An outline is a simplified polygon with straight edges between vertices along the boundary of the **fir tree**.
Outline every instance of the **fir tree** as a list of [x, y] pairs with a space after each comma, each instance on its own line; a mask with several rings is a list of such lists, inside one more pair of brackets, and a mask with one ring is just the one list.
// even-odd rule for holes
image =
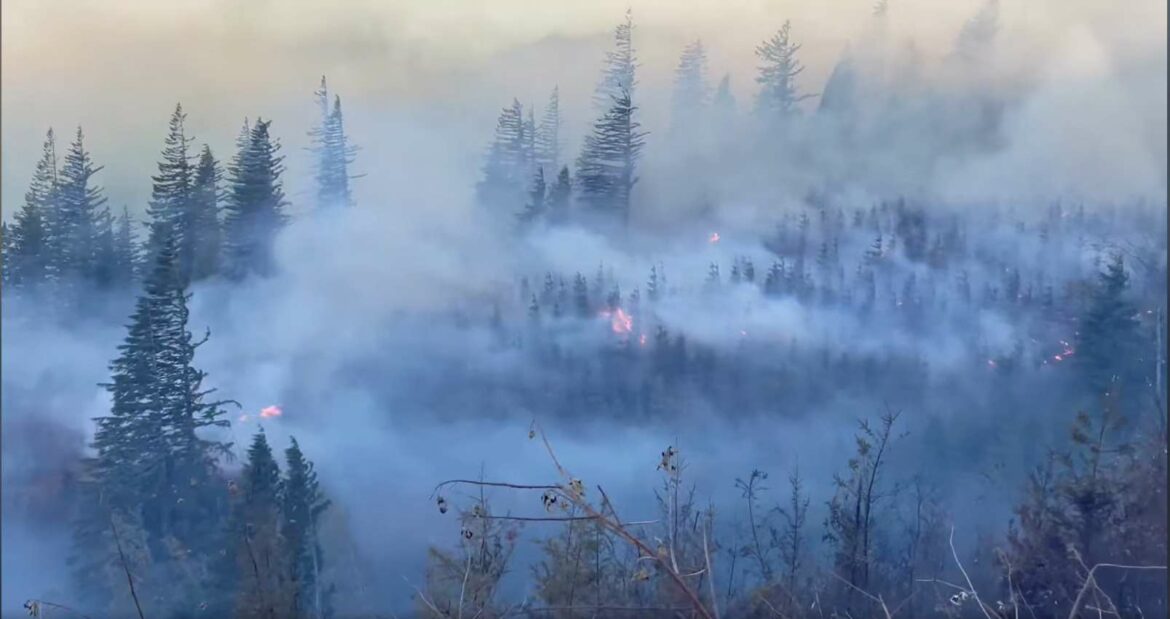
[[281, 501], [283, 485], [278, 466], [264, 433], [260, 431], [253, 438], [239, 485], [239, 496], [232, 506], [228, 532], [229, 553], [234, 562], [233, 576], [236, 584], [233, 617], [253, 619], [277, 619], [290, 616], [293, 606], [294, 590], [289, 578], [289, 551], [281, 531]]
[[985, 0], [984, 4], [976, 14], [965, 23], [958, 36], [955, 47], [955, 52], [958, 58], [968, 62], [972, 62], [986, 55], [987, 48], [993, 41], [999, 30], [999, 0]]
[[189, 148], [194, 139], [186, 136], [184, 123], [186, 118], [180, 103], [175, 109], [170, 119], [161, 159], [158, 164], [158, 174], [152, 177], [153, 183], [151, 199], [147, 209], [149, 221], [149, 231], [147, 243], [147, 260], [152, 262], [163, 237], [173, 235], [178, 245], [178, 267], [180, 276], [185, 281], [190, 281], [194, 245], [196, 240], [190, 226], [194, 172], [193, 163]]
[[[100, 214], [106, 201], [100, 188], [91, 183], [92, 177], [103, 168], [94, 166], [89, 154], [85, 149], [83, 132], [79, 126], [74, 140], [67, 151], [59, 177], [57, 212], [53, 225], [54, 258], [57, 271], [63, 279], [76, 280], [92, 280], [96, 273]], [[70, 304], [78, 302], [78, 298], [66, 298], [63, 302]]]
[[690, 125], [698, 120], [698, 115], [708, 103], [709, 89], [707, 82], [707, 58], [705, 49], [700, 39], [685, 45], [675, 72], [674, 89], [672, 97], [672, 126], [679, 128]]
[[542, 217], [546, 210], [545, 183], [544, 179], [543, 168], [537, 168], [529, 193], [529, 197], [522, 212], [517, 216], [521, 223], [531, 223]]
[[627, 9], [624, 22], [614, 28], [614, 49], [606, 53], [602, 77], [596, 88], [594, 96], [594, 105], [600, 111], [604, 112], [610, 109], [615, 99], [627, 95], [632, 98], [635, 90], [636, 82], [635, 74], [637, 63], [632, 36], [633, 27], [632, 10]]
[[[153, 561], [184, 573], [207, 561], [214, 549], [216, 523], [223, 513], [216, 461], [230, 446], [198, 434], [202, 429], [228, 426], [220, 402], [206, 402], [202, 384], [206, 374], [192, 366], [198, 344], [187, 329], [189, 295], [185, 293], [178, 271], [176, 242], [173, 233], [160, 238], [152, 266], [117, 357], [111, 364], [111, 382], [104, 385], [111, 392], [112, 406], [109, 415], [97, 418], [93, 446], [96, 452], [91, 472], [104, 509], [83, 512], [82, 530], [99, 531], [102, 525], [84, 521], [109, 517], [102, 511], [112, 511], [140, 523]], [[176, 598], [195, 593], [189, 590], [172, 594], [173, 602], [199, 603]]]
[[855, 102], [857, 83], [856, 69], [851, 55], [847, 51], [845, 56], [836, 64], [825, 85], [817, 111], [819, 113], [830, 113], [843, 114], [852, 109]]
[[658, 301], [661, 297], [661, 286], [657, 267], [652, 265], [647, 283], [647, 296], [652, 303]]
[[586, 136], [582, 152], [578, 160], [577, 180], [582, 201], [595, 212], [608, 213], [620, 218], [624, 224], [629, 221], [631, 192], [637, 180], [636, 166], [644, 140], [645, 133], [639, 131], [640, 126], [634, 117], [636, 109], [630, 98], [630, 94], [627, 90], [614, 100], [611, 108], [594, 124], [592, 132]]
[[1134, 357], [1139, 336], [1139, 324], [1136, 318], [1136, 310], [1126, 297], [1129, 281], [1122, 256], [1118, 253], [1100, 274], [1088, 309], [1080, 324], [1079, 336], [1074, 357], [1092, 393], [1098, 396], [1115, 387], [1136, 386], [1137, 382], [1131, 361]]
[[284, 209], [286, 204], [280, 177], [284, 169], [282, 156], [278, 156], [279, 142], [269, 136], [270, 123], [259, 119], [252, 128], [246, 146], [229, 168], [229, 194], [225, 209], [224, 232], [224, 254], [226, 274], [237, 281], [249, 275], [270, 276], [275, 272], [273, 247], [276, 235], [285, 223]]
[[0, 283], [4, 288], [8, 288], [12, 282], [12, 259], [14, 243], [7, 222], [0, 222]]
[[132, 224], [127, 207], [123, 207], [122, 215], [117, 219], [117, 224], [113, 236], [112, 276], [113, 284], [116, 289], [127, 287], [134, 281], [139, 260], [138, 251]]
[[528, 156], [527, 151], [528, 141], [525, 135], [525, 122], [523, 118], [523, 109], [518, 100], [514, 100], [511, 106], [502, 110], [497, 122], [495, 138], [489, 150], [483, 170], [483, 178], [477, 186], [477, 198], [480, 203], [495, 208], [507, 208], [511, 211], [522, 202], [526, 184], [530, 178], [527, 162]]
[[107, 207], [102, 209], [96, 216], [95, 227], [95, 238], [94, 261], [92, 275], [92, 281], [97, 290], [111, 290], [115, 285], [115, 271], [117, 260], [115, 242], [114, 220]]
[[550, 96], [540, 123], [535, 132], [535, 163], [544, 170], [546, 174], [551, 174], [560, 167], [561, 151], [560, 130], [561, 124], [559, 100], [559, 87], [554, 87]]
[[15, 214], [13, 224], [4, 238], [8, 251], [5, 256], [6, 284], [18, 287], [35, 287], [48, 280], [53, 276], [56, 264], [54, 252], [60, 248], [55, 242], [55, 219], [57, 215], [58, 175], [54, 136], [51, 128], [47, 133], [41, 158], [36, 165], [33, 178], [21, 209]]
[[523, 154], [522, 161], [524, 170], [532, 170], [537, 166], [536, 159], [536, 133], [537, 129], [533, 109], [529, 106], [522, 125], [523, 145]]
[[796, 56], [801, 46], [790, 40], [790, 22], [786, 21], [777, 33], [757, 47], [756, 54], [762, 61], [756, 80], [761, 89], [757, 98], [757, 111], [768, 119], [781, 120], [797, 112], [796, 104], [810, 96], [798, 94], [795, 78], [804, 70]]
[[330, 599], [334, 587], [325, 585], [323, 581], [323, 555], [318, 533], [321, 515], [327, 510], [330, 504], [321, 491], [313, 465], [304, 456], [295, 438], [290, 438], [291, 445], [285, 451], [286, 469], [281, 500], [283, 519], [281, 529], [288, 554], [289, 579], [293, 592], [291, 618], [308, 617], [324, 618], [331, 616]]
[[317, 185], [317, 207], [353, 206], [349, 181], [354, 177], [349, 174], [349, 165], [353, 163], [357, 148], [350, 144], [344, 130], [344, 121], [340, 98], [335, 94], [331, 108], [325, 76], [322, 76], [319, 88], [315, 93], [320, 114], [320, 123], [309, 132], [312, 143], [311, 149], [315, 162], [315, 178]]
[[735, 115], [736, 109], [736, 102], [730, 87], [730, 75], [726, 73], [720, 81], [712, 98], [712, 106], [719, 118], [725, 121]]
[[219, 165], [208, 146], [204, 145], [195, 169], [190, 214], [190, 229], [194, 238], [191, 250], [191, 280], [197, 281], [213, 276], [219, 271], [221, 253], [222, 233], [219, 214], [222, 195], [220, 187], [222, 175]]
[[560, 171], [552, 187], [550, 188], [545, 202], [551, 223], [560, 223], [567, 219], [572, 190], [572, 185], [568, 166], [563, 166]]
[[577, 316], [580, 318], [587, 318], [591, 316], [588, 286], [585, 278], [582, 274], [577, 273], [574, 280], [573, 289], [574, 304], [576, 309]]

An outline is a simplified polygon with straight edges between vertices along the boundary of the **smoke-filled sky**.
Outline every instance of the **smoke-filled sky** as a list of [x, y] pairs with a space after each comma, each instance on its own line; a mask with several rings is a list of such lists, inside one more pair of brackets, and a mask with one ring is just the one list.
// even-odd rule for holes
[[[483, 462], [490, 476], [539, 483], [551, 477], [544, 453], [524, 439], [530, 417], [539, 416], [575, 470], [646, 512], [657, 452], [679, 440], [707, 499], [733, 501], [733, 478], [765, 465], [777, 475], [799, 460], [819, 502], [851, 446], [854, 418], [877, 410], [844, 394], [807, 410], [779, 401], [776, 416], [727, 422], [726, 411], [690, 411], [642, 425], [604, 420], [567, 429], [548, 411], [514, 410], [501, 421], [476, 418], [478, 401], [511, 402], [497, 393], [475, 393], [450, 411], [436, 405], [446, 371], [491, 382], [552, 380], [533, 359], [493, 349], [483, 323], [465, 331], [451, 326], [448, 310], [469, 308], [481, 319], [495, 296], [522, 275], [593, 273], [600, 262], [615, 270], [624, 292], [644, 283], [650, 265], [666, 262], [674, 286], [698, 288], [709, 262], [751, 255], [762, 275], [770, 257], [759, 242], [785, 202], [815, 183], [807, 178], [853, 180], [851, 209], [907, 190], [952, 206], [984, 201], [1025, 209], [1068, 197], [1111, 203], [1138, 197], [1164, 204], [1166, 188], [1166, 3], [1157, 1], [1002, 0], [998, 43], [975, 71], [957, 72], [949, 62], [959, 31], [984, 0], [891, 0], [880, 45], [869, 0], [334, 1], [274, 0], [149, 1], [7, 0], [0, 5], [3, 209], [6, 221], [21, 202], [47, 126], [58, 130], [58, 149], [81, 123], [111, 204], [143, 214], [169, 114], [181, 100], [191, 133], [225, 161], [244, 117], [270, 119], [289, 159], [285, 183], [294, 214], [308, 212], [312, 194], [306, 132], [315, 120], [314, 90], [322, 73], [342, 97], [350, 139], [361, 147], [354, 170], [356, 209], [335, 218], [297, 217], [276, 243], [281, 275], [237, 289], [214, 281], [194, 288], [191, 331], [214, 333], [196, 359], [223, 396], [241, 401], [249, 413], [279, 402], [287, 414], [269, 425], [277, 446], [296, 433], [371, 559], [388, 570], [383, 581], [420, 578], [425, 543], [447, 544], [451, 522], [436, 524], [425, 495], [440, 478], [474, 475]], [[500, 109], [515, 97], [540, 109], [554, 85], [560, 86], [570, 160], [593, 112], [588, 103], [613, 32], [628, 5], [634, 12], [641, 122], [650, 131], [634, 208], [640, 228], [620, 241], [572, 225], [515, 240], [473, 206], [472, 191]], [[889, 59], [896, 70], [914, 68], [936, 91], [906, 93], [924, 112], [899, 117], [888, 142], [866, 143], [861, 154], [827, 148], [754, 157], [712, 139], [713, 162], [676, 157], [666, 138], [672, 77], [682, 46], [699, 36], [707, 46], [713, 83], [726, 72], [743, 113], [755, 98], [756, 46], [789, 19], [806, 69], [797, 79], [802, 91], [816, 95], [847, 50], [868, 70]], [[815, 310], [744, 286], [713, 302], [687, 296], [660, 309], [662, 323], [699, 343], [730, 351], [727, 330], [785, 341], [794, 333], [824, 347], [863, 354], [907, 353], [927, 358], [937, 390], [976, 401], [991, 397], [959, 378], [975, 352], [1005, 353], [1027, 337], [1026, 326], [994, 311], [942, 314], [916, 333], [865, 326], [843, 312]], [[33, 324], [28, 309], [15, 304], [5, 323], [3, 386], [26, 408], [5, 410], [5, 424], [36, 418], [85, 436], [109, 404], [101, 382], [123, 331], [120, 318], [71, 330]], [[1057, 282], [1088, 273], [1089, 251], [1070, 243], [1054, 249], [1002, 226], [976, 230], [975, 252], [1039, 268]], [[935, 129], [963, 125], [965, 88], [1006, 105], [996, 147], [969, 155], [926, 140]], [[709, 222], [678, 216], [698, 176], [717, 197], [704, 217], [717, 221], [724, 241], [708, 245]], [[913, 412], [958, 432], [980, 420], [957, 420], [943, 401]], [[960, 469], [992, 440], [965, 445], [970, 452], [926, 455]], [[43, 581], [5, 581], [4, 593], [27, 598]], [[842, 254], [855, 262], [870, 240], [843, 241]], [[1005, 453], [1037, 435], [1022, 432], [996, 443]], [[824, 127], [814, 126], [793, 143], [814, 147]], [[1149, 244], [1165, 269], [1165, 241], [1133, 237]], [[244, 442], [254, 425], [236, 423], [233, 438]], [[920, 452], [909, 450], [900, 464], [911, 471]], [[769, 343], [756, 350], [766, 365], [775, 353]], [[972, 279], [1000, 277], [971, 264]], [[59, 587], [64, 578], [46, 565], [46, 579]], [[398, 586], [392, 603], [401, 604], [409, 590]], [[1048, 377], [1027, 385], [1040, 392]], [[964, 487], [961, 500], [980, 498]]]
[[[497, 111], [513, 97], [540, 105], [554, 83], [562, 88], [570, 135], [577, 136], [589, 119], [586, 103], [612, 28], [628, 5], [635, 11], [644, 125], [653, 130], [664, 127], [671, 75], [682, 45], [699, 36], [708, 45], [712, 77], [728, 73], [742, 106], [754, 96], [755, 45], [789, 18], [807, 70], [799, 77], [803, 90], [816, 94], [843, 52], [865, 35], [874, 0], [658, 0], [574, 2], [437, 0], [432, 2], [179, 0], [174, 2], [74, 0], [10, 0], [3, 5], [3, 200], [6, 219], [20, 200], [46, 127], [67, 135], [83, 124], [113, 204], [142, 211], [168, 114], [178, 100], [189, 110], [189, 131], [223, 155], [244, 117], [273, 118], [275, 133], [283, 139], [293, 172], [305, 164], [301, 149], [314, 112], [310, 95], [321, 73], [345, 99], [354, 140], [367, 147], [360, 167], [384, 179], [410, 162], [441, 165], [464, 176], [474, 173]], [[1021, 109], [1017, 120], [1034, 138], [988, 167], [1034, 166], [1036, 159], [1059, 157], [1063, 163], [1056, 171], [1075, 181], [1089, 170], [1128, 170], [1126, 178], [1152, 185], [1153, 193], [1165, 187], [1165, 92], [1166, 4], [1145, 0], [1116, 5], [1088, 0], [1005, 0], [1001, 9], [1004, 37], [990, 65], [1007, 80], [1027, 80], [1038, 89], [1037, 110]], [[951, 49], [961, 25], [983, 4], [978, 0], [891, 0], [888, 29], [900, 46], [913, 46], [931, 65]], [[378, 183], [359, 183], [358, 198], [385, 198]], [[1070, 143], [1066, 135], [1074, 127], [1095, 137]], [[308, 195], [295, 180], [290, 192], [295, 201]]]

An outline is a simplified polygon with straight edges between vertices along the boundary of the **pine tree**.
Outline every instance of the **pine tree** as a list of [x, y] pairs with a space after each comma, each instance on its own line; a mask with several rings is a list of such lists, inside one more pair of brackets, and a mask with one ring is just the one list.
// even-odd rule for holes
[[527, 182], [531, 179], [527, 164], [527, 153], [528, 141], [525, 135], [525, 122], [523, 118], [523, 109], [518, 100], [514, 100], [511, 106], [502, 110], [497, 122], [494, 141], [489, 150], [483, 170], [483, 178], [477, 186], [477, 198], [480, 203], [493, 208], [507, 208], [511, 213], [517, 205], [522, 203]]
[[798, 94], [795, 78], [804, 70], [796, 56], [801, 46], [790, 40], [790, 22], [786, 21], [779, 31], [766, 41], [757, 47], [756, 54], [762, 61], [756, 81], [762, 87], [757, 98], [757, 112], [769, 119], [781, 120], [797, 112], [796, 104], [810, 96]]
[[658, 271], [657, 267], [652, 265], [647, 283], [647, 294], [648, 298], [652, 303], [658, 301], [662, 295]]
[[720, 119], [725, 121], [733, 117], [736, 111], [736, 102], [730, 87], [730, 75], [726, 73], [720, 81], [718, 86], [712, 99], [712, 107]]
[[571, 198], [572, 186], [569, 170], [567, 166], [563, 166], [560, 171], [555, 182], [549, 191], [546, 200], [546, 206], [551, 223], [559, 223], [567, 220], [569, 206]]
[[[53, 225], [54, 255], [57, 271], [63, 279], [75, 281], [91, 281], [96, 274], [98, 243], [98, 225], [101, 212], [106, 200], [102, 195], [102, 189], [91, 183], [92, 177], [103, 168], [94, 166], [89, 154], [85, 149], [83, 132], [79, 126], [75, 138], [65, 156], [63, 166], [59, 174], [58, 199], [58, 212]], [[67, 305], [79, 302], [74, 293], [64, 300]]]
[[114, 218], [106, 207], [96, 214], [95, 223], [95, 243], [92, 281], [97, 290], [111, 290], [115, 285], [115, 272], [117, 260], [115, 242]]
[[522, 125], [523, 143], [523, 165], [525, 170], [532, 170], [537, 167], [536, 136], [537, 129], [533, 109], [529, 106]]
[[[109, 510], [139, 523], [154, 564], [173, 564], [171, 571], [188, 572], [204, 562], [214, 553], [215, 526], [223, 511], [216, 461], [230, 446], [197, 434], [204, 429], [228, 426], [219, 402], [204, 402], [209, 392], [201, 387], [206, 374], [192, 366], [198, 344], [187, 329], [189, 295], [184, 292], [177, 264], [177, 242], [172, 233], [160, 238], [151, 271], [148, 275], [117, 357], [111, 364], [111, 382], [104, 385], [111, 393], [112, 405], [109, 415], [97, 418], [93, 444], [96, 454], [90, 469], [103, 509], [84, 513], [78, 528], [83, 532], [100, 530]], [[170, 595], [173, 602], [199, 603], [176, 598], [195, 593], [190, 589]]]
[[675, 72], [674, 91], [672, 97], [672, 126], [677, 129], [699, 121], [698, 116], [708, 103], [709, 89], [707, 82], [707, 60], [706, 51], [700, 39], [685, 45]]
[[999, 0], [985, 0], [984, 4], [976, 14], [965, 23], [958, 36], [955, 47], [955, 52], [958, 58], [968, 62], [972, 62], [986, 55], [987, 48], [993, 41], [999, 30]]
[[287, 562], [290, 572], [289, 580], [293, 590], [291, 618], [309, 617], [322, 618], [331, 616], [330, 599], [334, 587], [325, 585], [323, 581], [323, 555], [318, 533], [321, 515], [329, 508], [330, 504], [321, 491], [313, 465], [304, 456], [295, 438], [290, 438], [290, 446], [285, 450], [286, 468], [281, 501], [283, 519], [281, 529], [288, 554]]
[[312, 143], [311, 149], [315, 160], [315, 178], [317, 185], [317, 203], [319, 208], [343, 206], [352, 206], [352, 199], [349, 181], [354, 177], [349, 174], [349, 165], [353, 163], [357, 148], [350, 144], [344, 130], [344, 121], [340, 97], [335, 95], [331, 109], [325, 76], [322, 76], [319, 88], [315, 93], [320, 114], [320, 123], [309, 132]]
[[561, 150], [560, 131], [561, 124], [559, 100], [559, 87], [554, 87], [550, 96], [540, 123], [535, 132], [535, 163], [543, 169], [547, 175], [560, 167]]
[[587, 318], [591, 316], [588, 286], [585, 278], [582, 274], [577, 273], [574, 280], [573, 289], [574, 304], [576, 309], [577, 316], [580, 318]]
[[635, 90], [636, 82], [635, 74], [637, 63], [632, 36], [633, 29], [632, 10], [627, 9], [624, 22], [614, 28], [614, 49], [606, 53], [602, 77], [595, 90], [594, 97], [594, 105], [599, 111], [604, 112], [610, 109], [615, 99], [627, 95], [632, 98]]
[[151, 199], [147, 209], [149, 231], [147, 243], [147, 261], [153, 263], [153, 256], [158, 250], [162, 237], [173, 235], [178, 245], [178, 265], [180, 277], [185, 281], [190, 281], [194, 245], [197, 241], [190, 226], [193, 191], [194, 169], [191, 155], [189, 151], [193, 138], [187, 137], [184, 124], [186, 117], [180, 103], [175, 109], [170, 119], [161, 159], [158, 164], [158, 174], [152, 177], [153, 183]]
[[114, 289], [123, 289], [127, 287], [135, 280], [139, 256], [132, 224], [127, 207], [123, 207], [122, 215], [118, 218], [113, 238], [112, 276]]
[[273, 250], [275, 238], [286, 221], [284, 210], [286, 203], [280, 177], [284, 169], [282, 156], [278, 156], [280, 146], [278, 141], [271, 138], [269, 132], [270, 123], [259, 119], [252, 128], [246, 146], [229, 168], [229, 196], [225, 207], [224, 234], [224, 254], [226, 275], [238, 281], [249, 275], [269, 276], [275, 273]]
[[19, 288], [24, 287], [31, 288], [36, 287], [53, 277], [56, 264], [54, 253], [59, 247], [54, 241], [54, 225], [57, 214], [58, 180], [57, 162], [53, 130], [48, 129], [42, 155], [36, 166], [33, 178], [21, 209], [15, 214], [13, 224], [5, 238], [8, 249], [5, 259], [5, 266], [8, 275], [4, 283]]
[[847, 51], [834, 68], [825, 85], [817, 111], [819, 113], [830, 113], [843, 114], [851, 110], [855, 102], [857, 85], [857, 77], [853, 57]]
[[10, 288], [12, 281], [12, 265], [13, 247], [14, 245], [9, 227], [7, 222], [0, 222], [0, 285], [4, 288]]
[[220, 187], [222, 175], [219, 165], [209, 147], [204, 145], [195, 169], [190, 214], [190, 227], [194, 240], [191, 250], [191, 280], [198, 281], [210, 277], [218, 273], [220, 267], [222, 236], [221, 224], [219, 214], [222, 195]]
[[517, 215], [520, 222], [525, 224], [534, 222], [543, 216], [546, 211], [545, 183], [544, 179], [543, 168], [537, 168], [529, 193], [529, 197], [522, 212]]
[[289, 551], [285, 540], [281, 533], [281, 502], [283, 485], [278, 466], [264, 433], [260, 431], [253, 438], [239, 485], [241, 494], [233, 504], [228, 531], [229, 554], [234, 561], [235, 592], [233, 617], [244, 619], [276, 619], [292, 616], [294, 590], [289, 579], [291, 573], [288, 563]]
[[1088, 386], [1096, 396], [1117, 387], [1136, 386], [1137, 382], [1132, 361], [1135, 355], [1139, 334], [1139, 324], [1136, 318], [1136, 310], [1127, 298], [1128, 280], [1122, 255], [1116, 254], [1103, 272], [1099, 274], [1097, 284], [1087, 312], [1081, 321], [1078, 340], [1074, 359], [1082, 373]]
[[636, 166], [644, 140], [645, 133], [639, 131], [640, 125], [633, 117], [637, 108], [632, 104], [629, 91], [625, 91], [613, 101], [612, 107], [594, 124], [592, 132], [587, 136], [578, 163], [577, 181], [582, 201], [596, 212], [609, 213], [628, 223], [631, 205], [630, 200], [633, 187], [637, 181]]

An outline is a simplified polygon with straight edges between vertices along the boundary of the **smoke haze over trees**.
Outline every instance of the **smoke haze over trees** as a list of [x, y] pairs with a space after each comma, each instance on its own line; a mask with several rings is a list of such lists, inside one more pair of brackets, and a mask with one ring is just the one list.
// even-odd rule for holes
[[[70, 80], [78, 68], [39, 61], [39, 74], [12, 65], [41, 48], [25, 34], [5, 44], [3, 291], [3, 608], [102, 617], [674, 617], [980, 617], [1157, 616], [1166, 614], [1166, 195], [1165, 8], [1139, 3], [1130, 14], [1083, 5], [979, 0], [940, 7], [912, 1], [762, 8], [698, 3], [687, 20], [660, 2], [583, 6], [575, 18], [515, 3], [441, 11], [399, 3], [294, 9], [272, 18], [223, 3], [188, 8], [189, 44], [208, 47], [210, 60], [177, 54], [134, 26], [109, 54], [159, 53], [136, 67], [180, 60], [199, 70], [168, 71], [148, 87]], [[4, 13], [50, 33], [80, 33], [59, 53], [84, 67], [82, 16], [106, 24], [150, 9], [77, 7], [78, 16], [18, 3]], [[9, 90], [45, 97], [40, 107]], [[76, 95], [44, 84], [75, 83]], [[420, 32], [443, 25], [443, 41]]]

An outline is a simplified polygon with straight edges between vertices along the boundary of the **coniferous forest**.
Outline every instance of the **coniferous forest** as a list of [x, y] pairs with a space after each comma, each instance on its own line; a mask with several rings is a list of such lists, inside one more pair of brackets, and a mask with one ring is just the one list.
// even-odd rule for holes
[[[636, 3], [586, 42], [592, 74], [555, 61], [541, 84], [502, 78], [519, 92], [459, 108], [433, 94], [478, 89], [495, 74], [468, 66], [389, 104], [341, 97], [355, 73], [302, 65], [302, 98], [240, 119], [178, 101], [166, 110], [135, 106], [134, 119], [149, 130], [153, 167], [139, 170], [98, 148], [121, 141], [121, 119], [42, 129], [38, 144], [3, 140], [23, 175], [3, 177], [3, 616], [118, 618], [729, 618], [829, 619], [1166, 617], [1167, 611], [1167, 261], [1165, 27], [1154, 62], [1103, 32], [1123, 16], [1037, 52], [1015, 3], [980, 0], [953, 25], [944, 44], [916, 44], [914, 5], [839, 3], [852, 29], [842, 50], [814, 25], [769, 8], [769, 31], [746, 66], [693, 31], [642, 19]], [[503, 60], [509, 66], [573, 48], [563, 32]], [[136, 201], [123, 194], [125, 177], [149, 191]], [[289, 106], [301, 109], [309, 125], [287, 122]]]

